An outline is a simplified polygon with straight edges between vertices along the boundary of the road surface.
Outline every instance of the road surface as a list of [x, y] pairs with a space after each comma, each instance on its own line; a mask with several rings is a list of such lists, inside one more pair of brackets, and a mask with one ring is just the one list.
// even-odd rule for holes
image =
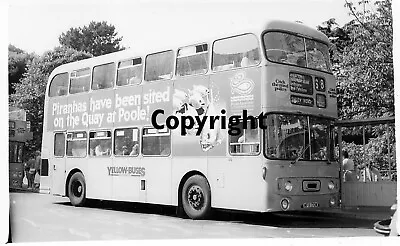
[[198, 221], [177, 217], [173, 207], [140, 204], [120, 202], [92, 201], [85, 207], [72, 207], [67, 198], [53, 196], [45, 194], [16, 192], [18, 193], [10, 193], [10, 217], [12, 242], [74, 241], [97, 240], [171, 239], [236, 238], [284, 238], [337, 237], [370, 236], [379, 236], [372, 228], [375, 221], [346, 218], [338, 218], [316, 214], [307, 213], [307, 215], [297, 214], [284, 215], [278, 214], [248, 214], [217, 211], [210, 220]]

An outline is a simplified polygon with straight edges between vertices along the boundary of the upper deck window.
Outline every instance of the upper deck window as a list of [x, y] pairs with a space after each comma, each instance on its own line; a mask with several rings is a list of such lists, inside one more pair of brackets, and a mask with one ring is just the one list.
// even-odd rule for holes
[[267, 59], [273, 62], [289, 64], [309, 68], [315, 69], [327, 72], [331, 72], [328, 46], [324, 43], [287, 33], [279, 32], [267, 32], [263, 38], [266, 50]]
[[54, 76], [50, 84], [49, 92], [49, 96], [51, 97], [58, 96], [62, 96], [67, 94], [68, 90], [68, 73], [61, 73], [63, 74], [58, 74]]
[[90, 68], [87, 68], [83, 69], [74, 71], [71, 73], [70, 82], [70, 87], [69, 91], [71, 95], [72, 94], [84, 92], [88, 91], [90, 86]]
[[174, 56], [172, 51], [165, 51], [167, 52], [163, 52], [149, 55], [146, 57], [145, 76], [145, 80], [148, 81], [153, 81], [165, 79], [171, 79], [173, 72]]
[[115, 64], [113, 63], [108, 63], [110, 64], [106, 64], [94, 67], [93, 72], [93, 76], [92, 89], [94, 90], [110, 88], [114, 86], [115, 74]]
[[142, 73], [143, 69], [142, 60], [141, 58], [134, 58], [136, 59], [125, 60], [127, 61], [122, 61], [118, 63], [117, 80], [117, 86], [121, 86], [135, 84], [140, 84], [142, 79]]
[[208, 64], [208, 44], [201, 44], [200, 45], [196, 45], [182, 48], [178, 50], [177, 61], [177, 69], [176, 73], [178, 76], [182, 76], [198, 74], [203, 74], [207, 72]]
[[213, 47], [213, 52], [212, 67], [214, 71], [219, 71], [226, 70], [234, 68], [243, 67], [247, 67], [251, 66], [258, 65], [260, 61], [259, 48], [258, 40], [256, 36], [252, 34], [246, 34], [215, 41]]

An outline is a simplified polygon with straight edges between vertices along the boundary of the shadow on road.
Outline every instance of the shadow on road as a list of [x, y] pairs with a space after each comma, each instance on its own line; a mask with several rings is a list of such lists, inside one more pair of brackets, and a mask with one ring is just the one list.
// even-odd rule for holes
[[[214, 210], [210, 220], [243, 224], [289, 228], [357, 228], [372, 229], [375, 221], [365, 219], [349, 218], [335, 217], [326, 213], [314, 212], [309, 211], [305, 212], [267, 213], [259, 213], [237, 212], [222, 210]], [[153, 214], [178, 218], [176, 214], [176, 207], [160, 205], [126, 202], [108, 201], [94, 200], [88, 199], [88, 200], [84, 207], [97, 209], [118, 211], [131, 213], [146, 214]], [[66, 206], [73, 206], [68, 202], [60, 202], [55, 204]]]

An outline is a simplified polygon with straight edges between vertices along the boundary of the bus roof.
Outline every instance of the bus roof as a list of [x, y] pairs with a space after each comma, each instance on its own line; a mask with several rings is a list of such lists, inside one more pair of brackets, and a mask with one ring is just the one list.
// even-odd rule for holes
[[235, 30], [223, 31], [217, 36], [210, 38], [211, 37], [191, 39], [193, 40], [193, 42], [187, 41], [183, 42], [179, 42], [175, 45], [168, 45], [162, 44], [146, 49], [142, 49], [138, 50], [133, 47], [125, 50], [119, 51], [104, 55], [86, 59], [62, 65], [54, 69], [50, 77], [50, 79], [56, 74], [64, 72], [103, 64], [112, 61], [121, 61], [127, 59], [138, 57], [142, 57], [144, 59], [146, 55], [170, 50], [175, 50], [181, 47], [205, 43], [211, 43], [216, 40], [246, 33], [253, 33], [259, 36], [262, 32], [270, 30], [282, 30], [317, 39], [326, 43], [329, 43], [329, 39], [322, 32], [300, 23], [280, 20], [268, 20], [257, 26], [252, 26]]

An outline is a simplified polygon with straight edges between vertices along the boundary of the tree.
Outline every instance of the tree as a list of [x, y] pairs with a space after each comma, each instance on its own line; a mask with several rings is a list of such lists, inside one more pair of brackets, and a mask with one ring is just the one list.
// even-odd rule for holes
[[31, 61], [34, 57], [34, 54], [29, 54], [22, 50], [10, 44], [8, 48], [8, 69], [9, 91], [9, 95], [15, 93], [14, 86], [19, 83], [22, 76], [26, 71], [26, 67]]
[[316, 28], [328, 36], [332, 44], [330, 48], [333, 70], [338, 82], [338, 106], [340, 119], [360, 119], [390, 116], [394, 116], [394, 87], [393, 64], [393, 34], [391, 0], [375, 1], [375, 10], [361, 10], [363, 1], [355, 4], [346, 0], [346, 6], [354, 19], [340, 28], [333, 17]]
[[351, 3], [346, 2], [346, 5], [355, 19], [349, 28], [351, 28], [350, 34], [351, 44], [345, 47], [342, 54], [342, 63], [340, 71], [336, 74], [338, 78], [339, 102], [341, 106], [339, 115], [343, 119], [350, 119], [377, 118], [381, 117], [394, 116], [394, 91], [393, 52], [393, 32], [391, 0], [375, 1], [376, 11], [361, 11]]
[[20, 83], [15, 85], [15, 93], [10, 96], [10, 105], [27, 110], [27, 118], [31, 123], [31, 130], [33, 133], [33, 140], [27, 143], [28, 152], [32, 152], [41, 148], [41, 140], [43, 128], [44, 101], [46, 86], [50, 73], [59, 65], [92, 57], [90, 54], [63, 47], [58, 47], [53, 50], [45, 53], [39, 57], [35, 57], [30, 64], [28, 64], [26, 73], [23, 76]]
[[92, 54], [93, 56], [97, 56], [106, 54], [124, 49], [120, 44], [122, 37], [117, 37], [117, 33], [114, 26], [106, 23], [108, 22], [95, 22], [93, 21], [87, 26], [76, 28], [70, 28], [66, 33], [62, 33], [59, 37], [59, 41], [62, 46], [68, 47], [79, 51], [83, 51]]
[[[326, 34], [330, 39], [332, 43], [331, 51], [334, 53], [331, 58], [334, 67], [333, 71], [337, 79], [339, 119], [361, 119], [394, 116], [394, 99], [393, 50], [392, 0], [375, 1], [373, 10], [364, 10], [364, 4], [370, 4], [364, 0], [355, 4], [346, 0], [346, 6], [354, 19], [342, 27], [338, 26], [333, 18], [325, 22], [317, 28]], [[390, 160], [392, 170], [395, 169], [394, 153], [395, 147], [394, 128], [387, 131], [385, 126], [380, 125], [367, 128], [367, 141], [364, 152], [363, 145], [350, 144], [344, 143], [343, 147], [353, 153], [357, 161], [375, 165], [380, 169], [388, 169]], [[345, 129], [344, 134], [353, 139], [360, 138], [363, 130], [359, 127]]]

